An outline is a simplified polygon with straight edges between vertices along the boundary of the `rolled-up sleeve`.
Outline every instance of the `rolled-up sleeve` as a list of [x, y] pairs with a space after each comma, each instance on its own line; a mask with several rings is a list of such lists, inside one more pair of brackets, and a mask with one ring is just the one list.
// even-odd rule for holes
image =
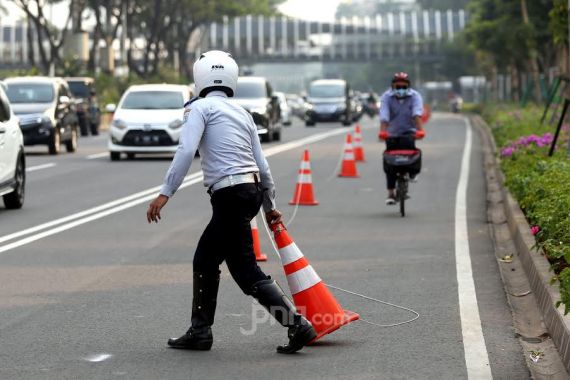
[[390, 121], [390, 117], [389, 102], [390, 94], [387, 92], [381, 96], [381, 103], [379, 113], [381, 123], [382, 122], [388, 122]]
[[422, 98], [420, 94], [416, 92], [413, 96], [412, 113], [412, 117], [422, 116], [424, 111], [423, 102]]
[[265, 212], [267, 212], [276, 209], [276, 204], [275, 200], [276, 196], [275, 185], [267, 160], [263, 152], [254, 122], [250, 116], [252, 146], [253, 150], [254, 158], [259, 169], [261, 183], [264, 189], [263, 208]]
[[173, 160], [167, 172], [162, 186], [160, 190], [160, 194], [170, 197], [175, 193], [182, 183], [190, 168], [205, 129], [205, 118], [203, 114], [198, 108], [193, 106], [191, 111], [188, 105], [185, 111], [186, 115], [182, 128], [178, 147]]

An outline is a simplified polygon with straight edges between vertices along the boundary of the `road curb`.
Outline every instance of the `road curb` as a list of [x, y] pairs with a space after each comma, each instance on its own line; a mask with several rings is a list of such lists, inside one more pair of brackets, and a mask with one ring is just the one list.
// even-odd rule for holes
[[504, 184], [504, 176], [500, 168], [496, 144], [489, 127], [480, 116], [474, 116], [470, 119], [478, 126], [480, 131], [484, 134], [483, 143], [490, 145], [490, 152], [485, 158], [485, 167], [488, 183], [488, 189], [495, 190], [488, 196], [502, 199], [495, 199], [495, 203], [502, 205], [505, 220], [514, 246], [527, 277], [545, 326], [557, 349], [563, 364], [567, 371], [570, 371], [570, 316], [564, 316], [562, 311], [556, 307], [556, 303], [560, 298], [558, 287], [551, 285], [552, 272], [550, 270], [550, 264], [542, 251], [535, 248], [535, 240], [530, 231], [530, 226], [518, 204]]

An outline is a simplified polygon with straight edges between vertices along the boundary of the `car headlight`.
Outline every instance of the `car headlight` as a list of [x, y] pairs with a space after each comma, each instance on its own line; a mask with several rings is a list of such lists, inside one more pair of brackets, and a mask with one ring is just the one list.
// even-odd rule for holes
[[127, 126], [125, 122], [119, 119], [113, 119], [112, 124], [111, 122], [112, 126], [113, 126], [119, 129], [125, 129]]
[[180, 128], [183, 124], [183, 121], [181, 120], [177, 119], [168, 124], [168, 127], [172, 129], [176, 129]]
[[266, 108], [260, 107], [256, 108], [253, 108], [249, 111], [252, 113], [256, 113], [262, 115], [266, 113]]

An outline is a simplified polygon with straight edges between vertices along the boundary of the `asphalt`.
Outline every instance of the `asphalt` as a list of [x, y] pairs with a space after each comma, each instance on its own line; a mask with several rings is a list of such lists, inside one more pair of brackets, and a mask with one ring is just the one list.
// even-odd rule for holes
[[[327, 284], [413, 309], [421, 315], [416, 321], [389, 329], [359, 321], [346, 326], [293, 356], [276, 355], [275, 346], [287, 340], [284, 328], [268, 322], [257, 325], [254, 335], [242, 332], [251, 328], [252, 320], [263, 316], [232, 280], [224, 264], [214, 332], [214, 346], [211, 352], [176, 351], [166, 348], [167, 337], [181, 335], [189, 326], [192, 285], [192, 258], [196, 243], [210, 216], [208, 197], [200, 182], [183, 189], [166, 205], [160, 225], [147, 225], [145, 218], [147, 201], [41, 238], [32, 232], [0, 243], [0, 379], [293, 379], [467, 379], [460, 318], [454, 251], [454, 229], [455, 197], [465, 139], [465, 123], [461, 115], [435, 114], [427, 127], [428, 137], [418, 144], [424, 151], [423, 170], [418, 183], [412, 185], [407, 217], [401, 219], [396, 208], [384, 206], [385, 185], [381, 164], [382, 145], [376, 140], [377, 120], [363, 119], [366, 162], [358, 165], [359, 179], [338, 178], [336, 174], [343, 143], [344, 133], [268, 157], [278, 189], [278, 205], [288, 220], [295, 209], [286, 203], [292, 198], [302, 149], [310, 149], [315, 192], [319, 207], [301, 207], [288, 231]], [[0, 210], [0, 241], [7, 235], [95, 207], [159, 185], [170, 161], [169, 157], [145, 157], [112, 163], [106, 155], [106, 136], [81, 138], [78, 153], [50, 157], [42, 146], [28, 149], [28, 168], [53, 162], [54, 166], [29, 172], [26, 204], [22, 210]], [[480, 138], [474, 131], [467, 209], [471, 257], [482, 327], [494, 379], [529, 379], [523, 352], [514, 335], [511, 316], [496, 263], [486, 220], [486, 198]], [[332, 289], [339, 302], [373, 324], [393, 324], [411, 319], [411, 313]], [[335, 124], [318, 124], [316, 128], [305, 128], [298, 120], [283, 132], [283, 142], [267, 144], [267, 148], [341, 127]], [[260, 266], [286, 287], [283, 270], [262, 227], [262, 248], [271, 258]], [[197, 158], [190, 172], [200, 171]], [[2, 250], [6, 245], [16, 242], [20, 246]], [[86, 157], [100, 153], [102, 157], [91, 159]]]

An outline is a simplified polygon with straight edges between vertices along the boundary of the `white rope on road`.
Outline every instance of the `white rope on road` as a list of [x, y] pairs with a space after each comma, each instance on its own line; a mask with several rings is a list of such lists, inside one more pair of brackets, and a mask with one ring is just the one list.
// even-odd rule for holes
[[[414, 317], [408, 320], [391, 324], [380, 324], [369, 321], [362, 318], [358, 319], [364, 323], [378, 327], [385, 328], [397, 327], [403, 325], [411, 323], [415, 321], [420, 317], [419, 313], [412, 309], [368, 296], [355, 292], [348, 290], [329, 284], [324, 283], [327, 287], [371, 301], [375, 302], [398, 309], [406, 311], [414, 314]], [[267, 221], [264, 213], [261, 213], [262, 215], [264, 227], [267, 234], [274, 250], [278, 257], [280, 257], [279, 252], [269, 229]], [[292, 221], [291, 221], [286, 225], [289, 226]]]

